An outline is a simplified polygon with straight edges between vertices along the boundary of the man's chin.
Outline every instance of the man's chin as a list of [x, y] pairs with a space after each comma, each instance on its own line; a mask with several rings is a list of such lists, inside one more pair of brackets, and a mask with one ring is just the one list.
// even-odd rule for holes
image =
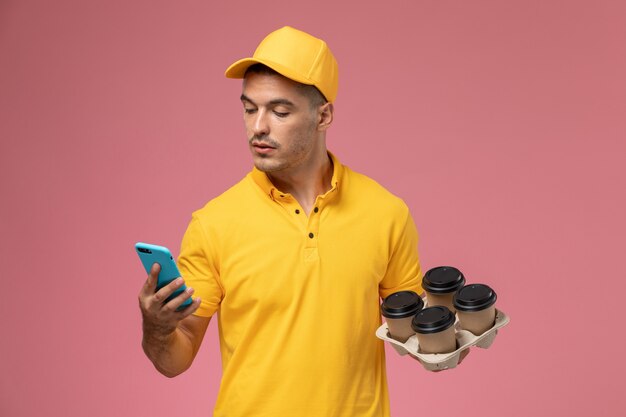
[[254, 164], [257, 169], [263, 172], [268, 173], [279, 171], [281, 167], [273, 161], [265, 157], [261, 157], [255, 156], [253, 159]]

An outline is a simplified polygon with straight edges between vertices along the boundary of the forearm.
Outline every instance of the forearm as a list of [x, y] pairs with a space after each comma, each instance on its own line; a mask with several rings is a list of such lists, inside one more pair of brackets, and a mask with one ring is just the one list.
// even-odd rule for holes
[[193, 361], [194, 357], [194, 352], [193, 345], [189, 337], [184, 332], [177, 328], [171, 333], [167, 335], [162, 335], [152, 329], [146, 329], [144, 325], [142, 345], [144, 351], [147, 356], [152, 362], [157, 370], [162, 374], [168, 377], [175, 377], [188, 369]]

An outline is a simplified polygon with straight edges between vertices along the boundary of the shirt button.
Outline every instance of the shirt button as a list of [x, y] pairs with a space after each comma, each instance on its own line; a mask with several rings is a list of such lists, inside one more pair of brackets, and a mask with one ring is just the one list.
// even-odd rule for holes
[[315, 206], [314, 211], [316, 214], [319, 210], [319, 208], [317, 207], [316, 208]]
[[309, 235], [308, 235], [311, 239], [314, 238], [314, 234], [313, 233], [309, 233]]
[[300, 212], [297, 208], [295, 211], [296, 214], [299, 214]]

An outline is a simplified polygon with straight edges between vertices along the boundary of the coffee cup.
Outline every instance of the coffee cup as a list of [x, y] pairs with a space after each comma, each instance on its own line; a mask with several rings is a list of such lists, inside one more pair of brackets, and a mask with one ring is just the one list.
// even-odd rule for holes
[[476, 335], [480, 335], [494, 326], [496, 314], [495, 305], [497, 297], [496, 293], [489, 286], [482, 284], [471, 284], [465, 286], [458, 290], [454, 297], [453, 301], [456, 308], [461, 328], [469, 331]]
[[412, 328], [416, 333], [418, 341], [420, 353], [447, 353], [455, 351], [457, 347], [454, 327], [455, 319], [454, 313], [444, 306], [431, 306], [423, 309], [414, 316], [412, 322]]
[[428, 306], [442, 305], [447, 307], [450, 311], [455, 312], [455, 308], [453, 302], [453, 297], [457, 290], [465, 284], [465, 278], [461, 271], [456, 268], [449, 266], [440, 266], [428, 270], [424, 276], [422, 282], [422, 286], [426, 293], [426, 298], [428, 302]]
[[415, 334], [411, 326], [412, 317], [423, 308], [424, 303], [421, 297], [413, 291], [400, 291], [387, 296], [381, 305], [381, 313], [386, 319], [387, 324], [390, 337], [403, 343], [410, 337]]

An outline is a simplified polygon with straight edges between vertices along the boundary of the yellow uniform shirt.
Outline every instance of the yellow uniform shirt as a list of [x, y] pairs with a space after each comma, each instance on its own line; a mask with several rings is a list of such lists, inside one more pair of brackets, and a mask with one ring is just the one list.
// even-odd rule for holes
[[179, 265], [186, 282], [203, 301], [195, 315], [209, 317], [217, 311], [223, 373], [214, 416], [243, 417], [342, 417], [389, 416], [383, 342], [376, 338], [375, 331], [382, 321], [379, 311], [380, 299], [396, 291], [408, 289], [421, 293], [421, 274], [417, 252], [417, 232], [406, 205], [374, 181], [343, 166], [331, 155], [334, 164], [331, 191], [317, 197], [312, 213], [305, 213], [293, 197], [276, 189], [265, 174], [255, 169], [236, 185], [194, 213], [182, 243]]

